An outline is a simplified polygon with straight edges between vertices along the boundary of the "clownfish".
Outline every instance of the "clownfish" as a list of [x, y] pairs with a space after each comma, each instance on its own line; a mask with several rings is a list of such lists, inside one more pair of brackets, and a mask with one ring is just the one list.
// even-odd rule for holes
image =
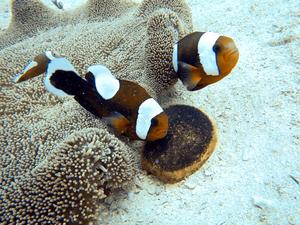
[[118, 79], [113, 75], [109, 69], [102, 65], [94, 65], [89, 67], [84, 79], [80, 77], [72, 64], [67, 59], [60, 57], [55, 57], [48, 51], [34, 58], [13, 80], [16, 83], [24, 81], [41, 74], [45, 72], [46, 76], [44, 82], [46, 89], [57, 96], [73, 96], [76, 101], [83, 107], [94, 115], [104, 119], [110, 125], [119, 133], [127, 136], [133, 139], [139, 139], [149, 141], [154, 141], [162, 138], [166, 136], [169, 126], [168, 121], [168, 117], [156, 100], [149, 95], [143, 87], [134, 82]]
[[186, 36], [175, 44], [173, 48], [172, 63], [173, 67], [179, 78], [187, 88], [188, 90], [193, 91], [201, 89], [222, 79], [230, 73], [237, 63], [239, 58], [239, 52], [233, 40], [229, 37], [224, 36], [211, 32], [195, 32]]

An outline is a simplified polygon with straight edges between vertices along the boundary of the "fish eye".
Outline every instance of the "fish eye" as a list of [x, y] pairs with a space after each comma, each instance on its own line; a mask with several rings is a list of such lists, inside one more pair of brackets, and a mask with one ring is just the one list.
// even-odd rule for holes
[[159, 123], [158, 119], [155, 117], [151, 119], [151, 128], [153, 126], [157, 126]]
[[217, 44], [216, 43], [213, 47], [213, 51], [216, 53], [217, 53], [221, 50], [221, 46]]

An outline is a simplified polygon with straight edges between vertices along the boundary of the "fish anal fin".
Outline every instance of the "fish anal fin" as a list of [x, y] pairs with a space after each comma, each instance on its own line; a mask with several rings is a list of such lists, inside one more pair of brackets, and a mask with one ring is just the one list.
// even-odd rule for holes
[[194, 90], [194, 89], [200, 81], [201, 79], [201, 74], [198, 68], [194, 66], [181, 61], [179, 61], [178, 64], [178, 71], [179, 77], [188, 90]]
[[130, 122], [127, 118], [118, 112], [114, 111], [107, 115], [109, 116], [103, 118], [106, 123], [110, 126], [116, 131], [120, 134], [122, 134], [126, 133], [129, 126]]

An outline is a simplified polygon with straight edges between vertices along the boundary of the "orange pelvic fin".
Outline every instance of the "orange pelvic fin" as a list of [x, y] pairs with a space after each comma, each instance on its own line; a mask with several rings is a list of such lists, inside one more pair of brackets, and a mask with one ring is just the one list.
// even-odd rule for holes
[[114, 111], [110, 113], [109, 116], [103, 118], [106, 123], [110, 126], [114, 128], [119, 134], [123, 134], [126, 133], [130, 123], [128, 119], [124, 116], [118, 112]]
[[194, 66], [181, 61], [179, 61], [178, 64], [178, 68], [179, 76], [184, 85], [186, 86], [188, 90], [192, 91], [197, 85], [200, 82], [201, 78], [200, 73], [198, 68]]

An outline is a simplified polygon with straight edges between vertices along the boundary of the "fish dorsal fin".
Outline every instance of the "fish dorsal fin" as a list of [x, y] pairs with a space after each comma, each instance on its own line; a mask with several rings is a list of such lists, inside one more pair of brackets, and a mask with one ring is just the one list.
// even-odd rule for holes
[[[46, 73], [46, 77], [44, 81], [45, 86], [48, 91], [56, 95], [61, 97], [68, 96], [68, 94], [64, 91], [56, 87], [54, 83], [51, 81], [52, 77], [53, 76], [54, 76], [53, 79], [57, 80], [57, 77], [54, 77], [58, 75], [58, 72], [59, 71], [68, 72], [72, 73], [73, 76], [79, 76], [74, 67], [67, 59], [63, 58], [54, 58], [53, 61], [52, 59], [48, 65], [48, 67]], [[63, 73], [61, 72], [59, 72], [59, 73]]]
[[179, 61], [178, 64], [179, 77], [188, 90], [193, 90], [201, 80], [200, 72], [198, 68], [189, 64]]
[[[90, 82], [94, 82], [94, 85], [97, 91], [101, 96], [103, 99], [108, 100], [114, 97], [119, 90], [120, 88], [120, 83], [118, 79], [114, 76], [112, 74], [110, 70], [106, 67], [102, 65], [93, 65], [88, 68], [88, 72], [90, 72], [86, 75], [86, 79]], [[91, 76], [91, 74], [93, 76], [93, 80]]]

